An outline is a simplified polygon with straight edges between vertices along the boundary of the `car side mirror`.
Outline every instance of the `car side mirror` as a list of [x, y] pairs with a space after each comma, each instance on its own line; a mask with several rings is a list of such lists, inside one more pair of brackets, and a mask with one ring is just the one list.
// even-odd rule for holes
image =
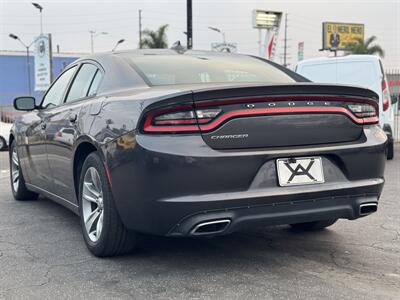
[[18, 97], [14, 99], [14, 107], [16, 110], [25, 111], [30, 111], [35, 109], [36, 107], [35, 98], [30, 96], [21, 96], [23, 97]]
[[391, 99], [391, 104], [395, 104], [399, 101], [400, 95], [396, 95], [398, 96], [392, 96]]

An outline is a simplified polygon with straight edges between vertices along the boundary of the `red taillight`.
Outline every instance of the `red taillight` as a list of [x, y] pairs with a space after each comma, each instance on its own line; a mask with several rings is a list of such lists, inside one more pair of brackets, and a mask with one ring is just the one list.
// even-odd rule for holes
[[383, 91], [387, 88], [387, 84], [385, 79], [383, 79], [382, 82], [382, 91]]
[[385, 79], [382, 79], [382, 87], [383, 105], [383, 111], [385, 111], [389, 109], [390, 105], [390, 95], [389, 91], [387, 87], [387, 83]]
[[205, 124], [211, 121], [221, 112], [221, 108], [199, 109], [195, 110], [192, 106], [186, 106], [174, 107], [170, 109], [165, 109], [158, 111], [152, 112], [146, 116], [144, 127], [144, 131], [149, 132], [196, 132], [200, 131], [199, 124]]
[[[345, 115], [357, 124], [374, 124], [378, 122], [378, 103], [372, 100], [361, 98], [326, 96], [272, 96], [274, 97], [232, 99], [216, 101], [208, 101], [197, 103], [193, 107], [192, 105], [178, 106], [152, 111], [146, 115], [143, 127], [143, 132], [156, 133], [186, 133], [212, 131], [231, 119], [245, 117], [284, 114], [297, 114], [320, 113], [342, 114]], [[288, 105], [281, 104], [284, 101]]]

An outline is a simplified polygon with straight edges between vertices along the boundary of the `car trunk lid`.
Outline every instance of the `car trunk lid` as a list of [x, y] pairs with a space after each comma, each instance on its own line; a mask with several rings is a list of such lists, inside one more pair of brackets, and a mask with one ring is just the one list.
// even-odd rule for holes
[[[363, 111], [365, 105], [377, 110], [378, 96], [373, 92], [366, 89], [348, 86], [324, 85], [303, 83], [286, 85], [225, 87], [211, 88], [193, 91], [194, 108], [198, 119], [200, 132], [204, 140], [211, 148], [224, 150], [235, 149], [314, 145], [325, 144], [351, 142], [359, 139], [362, 135], [364, 124], [377, 122], [377, 118], [372, 111]], [[210, 111], [214, 114], [210, 117]]]

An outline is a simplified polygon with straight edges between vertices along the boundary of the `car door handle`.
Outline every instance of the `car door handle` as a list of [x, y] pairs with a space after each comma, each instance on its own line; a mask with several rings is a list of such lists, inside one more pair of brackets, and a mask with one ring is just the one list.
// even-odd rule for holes
[[72, 123], [76, 122], [77, 118], [77, 114], [73, 114], [69, 116], [69, 121]]

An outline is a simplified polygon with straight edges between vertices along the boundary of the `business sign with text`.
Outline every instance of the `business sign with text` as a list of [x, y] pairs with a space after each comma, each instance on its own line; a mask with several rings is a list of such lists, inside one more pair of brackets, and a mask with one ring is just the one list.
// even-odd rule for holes
[[333, 22], [323, 22], [323, 44], [322, 48], [326, 50], [344, 50], [347, 44], [356, 42], [359, 38], [360, 39], [364, 40], [364, 24], [339, 23]]
[[34, 65], [35, 91], [45, 91], [50, 85], [52, 81], [52, 70], [51, 61], [52, 57], [51, 48], [51, 34], [44, 34], [35, 39], [34, 61]]

